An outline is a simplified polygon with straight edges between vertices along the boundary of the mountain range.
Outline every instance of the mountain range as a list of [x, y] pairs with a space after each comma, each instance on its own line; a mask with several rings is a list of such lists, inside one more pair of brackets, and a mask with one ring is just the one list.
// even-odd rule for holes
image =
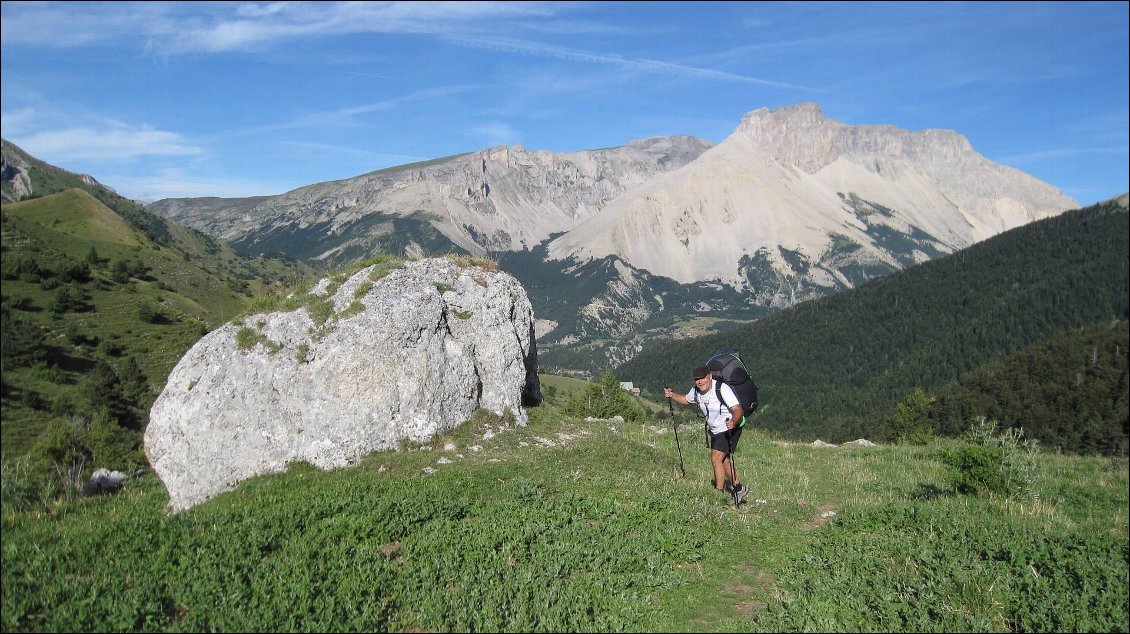
[[658, 137], [600, 150], [560, 153], [505, 146], [386, 169], [343, 180], [313, 184], [278, 196], [232, 199], [213, 198], [167, 199], [150, 204], [151, 211], [220, 238], [251, 254], [282, 254], [315, 264], [341, 265], [381, 251], [414, 256], [459, 251], [494, 257], [529, 289], [539, 322], [542, 361], [549, 369], [594, 372], [629, 358], [649, 340], [715, 331], [732, 320], [750, 320], [808, 299], [848, 289], [887, 273], [958, 250], [1006, 230], [1077, 207], [1076, 201], [1026, 173], [988, 161], [959, 133], [945, 130], [905, 131], [889, 125], [848, 125], [826, 118], [817, 104], [803, 103], [774, 110], [763, 108], [746, 114], [732, 134], [717, 145], [689, 136]]

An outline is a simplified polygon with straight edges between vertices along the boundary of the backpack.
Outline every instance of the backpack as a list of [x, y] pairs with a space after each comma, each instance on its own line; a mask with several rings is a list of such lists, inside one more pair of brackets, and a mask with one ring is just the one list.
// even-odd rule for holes
[[715, 389], [719, 401], [723, 401], [720, 390], [722, 382], [730, 386], [743, 409], [743, 419], [739, 422], [739, 426], [743, 426], [748, 418], [758, 408], [758, 388], [741, 360], [737, 348], [725, 352], [714, 354], [705, 364], [716, 380]]

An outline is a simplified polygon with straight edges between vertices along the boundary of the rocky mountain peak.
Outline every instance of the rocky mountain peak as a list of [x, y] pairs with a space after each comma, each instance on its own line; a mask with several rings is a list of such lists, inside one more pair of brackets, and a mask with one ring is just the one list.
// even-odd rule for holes
[[797, 167], [809, 174], [814, 174], [841, 157], [875, 156], [906, 159], [926, 163], [951, 163], [956, 160], [974, 160], [980, 158], [965, 137], [951, 130], [929, 129], [919, 132], [903, 130], [891, 125], [861, 125], [851, 126], [826, 118], [818, 104], [807, 102], [773, 110], [762, 108], [746, 114], [734, 133], [749, 139], [768, 156], [784, 165]]
[[965, 136], [947, 130], [906, 131], [890, 125], [848, 125], [826, 118], [817, 104], [805, 103], [774, 110], [763, 108], [746, 114], [733, 134], [682, 168], [662, 175], [608, 203], [602, 210], [548, 245], [550, 258], [585, 260], [615, 255], [635, 267], [685, 283], [718, 279], [754, 289], [774, 289], [774, 305], [795, 303], [805, 296], [780, 281], [793, 279], [827, 290], [846, 287], [871, 276], [860, 271], [891, 270], [961, 248], [1006, 230], [1077, 206], [1076, 202], [1054, 188], [1012, 168], [993, 163], [974, 151]]

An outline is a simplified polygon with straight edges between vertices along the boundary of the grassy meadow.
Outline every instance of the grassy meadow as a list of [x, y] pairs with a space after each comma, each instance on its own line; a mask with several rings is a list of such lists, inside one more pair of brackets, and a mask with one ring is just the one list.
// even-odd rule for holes
[[1042, 454], [1036, 456], [1035, 496], [958, 494], [953, 469], [943, 458], [957, 441], [938, 441], [933, 445], [823, 448], [783, 442], [756, 429], [744, 435], [735, 463], [753, 493], [739, 509], [712, 488], [701, 423], [684, 410], [679, 436], [687, 477], [677, 477], [678, 454], [669, 418], [633, 423], [566, 418], [554, 403], [532, 409], [529, 427], [507, 429], [498, 417], [479, 416], [425, 446], [371, 455], [355, 467], [325, 473], [298, 463], [287, 472], [246, 481], [234, 491], [177, 515], [166, 514], [167, 494], [154, 475], [144, 475], [115, 496], [36, 502], [20, 497], [18, 463], [7, 463], [3, 479], [3, 630], [8, 631], [903, 631], [1127, 631], [1128, 484], [1127, 461]]

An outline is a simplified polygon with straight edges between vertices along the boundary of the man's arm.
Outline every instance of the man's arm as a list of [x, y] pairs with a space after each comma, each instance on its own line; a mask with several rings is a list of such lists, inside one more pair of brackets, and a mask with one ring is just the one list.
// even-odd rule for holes
[[685, 395], [678, 393], [674, 392], [670, 387], [664, 387], [664, 396], [673, 400], [673, 401], [682, 405], [686, 405], [690, 403], [689, 402]]

